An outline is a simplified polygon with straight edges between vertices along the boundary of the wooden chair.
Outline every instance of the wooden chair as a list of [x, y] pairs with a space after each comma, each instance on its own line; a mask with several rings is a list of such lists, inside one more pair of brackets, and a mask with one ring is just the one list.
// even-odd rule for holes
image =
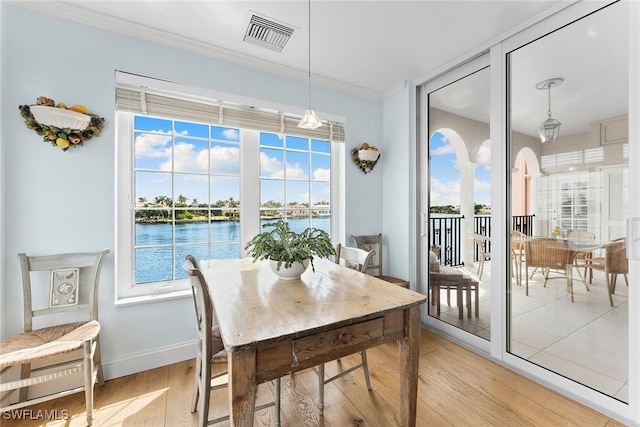
[[[367, 251], [358, 248], [342, 246], [339, 242], [336, 246], [336, 253], [335, 260], [336, 264], [342, 264], [348, 267], [356, 270], [362, 272], [366, 271], [374, 255], [373, 251]], [[321, 364], [314, 370], [318, 376], [319, 384], [319, 397], [318, 406], [321, 414], [323, 414], [324, 406], [324, 386], [329, 383], [350, 373], [360, 368], [363, 369], [367, 389], [371, 390], [370, 378], [368, 368], [366, 351], [360, 351], [361, 359], [360, 363], [348, 369], [344, 370], [325, 380], [325, 365]]]
[[528, 297], [528, 290], [529, 278], [528, 269], [531, 267], [540, 268], [544, 276], [543, 286], [546, 286], [551, 270], [554, 270], [565, 277], [567, 282], [567, 289], [570, 294], [572, 303], [574, 302], [573, 289], [573, 283], [570, 277], [567, 273], [567, 268], [571, 268], [571, 254], [566, 240], [560, 240], [553, 238], [544, 238], [532, 238], [524, 241], [525, 267], [526, 274], [525, 287], [525, 292]]
[[368, 251], [374, 251], [374, 256], [371, 261], [371, 263], [367, 269], [366, 273], [371, 275], [370, 271], [373, 270], [377, 273], [375, 276], [385, 281], [396, 284], [405, 288], [409, 288], [409, 282], [403, 279], [383, 274], [383, 249], [382, 234], [380, 233], [376, 235], [351, 235], [352, 242], [355, 247]]
[[[3, 341], [0, 345], [0, 368], [3, 374], [12, 368], [20, 366], [20, 379], [1, 383], [2, 401], [0, 412], [9, 411], [81, 391], [85, 392], [86, 418], [87, 425], [92, 425], [94, 384], [103, 385], [104, 379], [101, 360], [99, 338], [100, 325], [98, 321], [98, 288], [102, 265], [109, 249], [93, 253], [76, 253], [42, 256], [28, 256], [22, 253], [18, 255], [22, 277], [24, 308], [24, 331]], [[56, 392], [45, 396], [28, 398], [30, 386], [60, 379], [78, 373], [83, 373], [83, 382], [81, 386]], [[19, 390], [17, 402], [5, 404], [16, 390]], [[60, 324], [62, 318], [72, 322]]]
[[[214, 309], [207, 284], [196, 260], [192, 255], [187, 255], [182, 267], [187, 274], [191, 285], [196, 317], [198, 344], [198, 353], [196, 358], [195, 379], [191, 411], [200, 413], [198, 425], [201, 427], [229, 420], [228, 415], [214, 419], [208, 420], [210, 401], [210, 391], [228, 387], [228, 369], [211, 376], [211, 363], [227, 361], [227, 354], [224, 348], [224, 343], [218, 326], [214, 326]], [[276, 379], [271, 384], [275, 397], [274, 401], [263, 405], [257, 406], [255, 410], [261, 410], [275, 405], [275, 425], [280, 427], [280, 379]]]
[[478, 280], [481, 280], [483, 273], [484, 266], [484, 262], [491, 259], [491, 255], [489, 247], [490, 238], [486, 236], [474, 233], [471, 233], [473, 237], [477, 249], [478, 259], [478, 271], [477, 269]]
[[628, 261], [626, 251], [626, 247], [624, 238], [608, 242], [604, 247], [604, 257], [598, 257], [592, 258], [585, 265], [585, 279], [587, 268], [589, 271], [589, 279], [591, 283], [593, 274], [593, 270], [603, 271], [605, 274], [609, 300], [611, 307], [614, 307], [612, 295], [615, 293], [617, 275], [622, 274], [628, 288]]
[[463, 292], [465, 298], [467, 309], [467, 317], [471, 319], [471, 295], [474, 294], [475, 302], [475, 317], [479, 318], [479, 282], [467, 276], [460, 271], [450, 266], [441, 266], [439, 271], [430, 271], [429, 286], [431, 290], [431, 305], [436, 305], [436, 313], [439, 317], [441, 313], [440, 300], [440, 290], [446, 290], [447, 300], [447, 305], [451, 306], [450, 295], [451, 290], [456, 291], [456, 296], [459, 320], [464, 318], [463, 299]]

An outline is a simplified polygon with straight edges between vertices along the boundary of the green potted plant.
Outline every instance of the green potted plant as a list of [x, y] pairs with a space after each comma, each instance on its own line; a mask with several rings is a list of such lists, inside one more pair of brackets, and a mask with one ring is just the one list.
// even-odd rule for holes
[[287, 280], [297, 279], [306, 269], [310, 263], [314, 272], [313, 256], [324, 257], [336, 254], [329, 234], [322, 230], [314, 228], [308, 228], [299, 234], [291, 230], [287, 222], [279, 219], [277, 222], [264, 224], [263, 228], [272, 230], [263, 232], [253, 237], [247, 244], [245, 248], [248, 254], [253, 257], [253, 261], [266, 259], [270, 260], [272, 270], [281, 278]]

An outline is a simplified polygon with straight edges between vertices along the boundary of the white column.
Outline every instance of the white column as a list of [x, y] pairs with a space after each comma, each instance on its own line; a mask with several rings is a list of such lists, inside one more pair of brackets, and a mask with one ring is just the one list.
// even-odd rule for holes
[[461, 223], [461, 258], [465, 265], [473, 267], [473, 262], [474, 242], [470, 233], [473, 232], [474, 213], [475, 175], [475, 170], [478, 166], [478, 163], [469, 162], [463, 165], [457, 164], [456, 166], [461, 172], [460, 184], [461, 192], [460, 197], [461, 203], [460, 208], [460, 212], [465, 218]]
[[544, 236], [548, 235], [548, 230], [542, 228], [542, 223], [544, 215], [540, 212], [540, 206], [538, 201], [539, 191], [539, 184], [542, 174], [529, 174], [524, 177], [529, 181], [528, 192], [525, 196], [529, 198], [529, 204], [530, 210], [527, 214], [534, 214], [533, 234], [539, 236]]

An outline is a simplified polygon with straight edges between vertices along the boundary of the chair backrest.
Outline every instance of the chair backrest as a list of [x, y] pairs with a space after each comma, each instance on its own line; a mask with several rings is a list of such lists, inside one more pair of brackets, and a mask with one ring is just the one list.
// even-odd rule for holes
[[512, 230], [511, 233], [512, 250], [517, 251], [523, 249], [523, 241], [529, 237], [525, 234], [517, 230]]
[[381, 276], [383, 275], [383, 253], [382, 234], [378, 233], [377, 235], [358, 235], [360, 236], [350, 235], [353, 245], [358, 248], [368, 251], [372, 251], [374, 252], [367, 270], [378, 270], [376, 275]]
[[617, 240], [607, 243], [605, 246], [605, 271], [614, 274], [628, 274], [628, 260], [626, 252], [626, 245], [624, 240]]
[[198, 263], [192, 256], [188, 255], [182, 267], [186, 273], [192, 289], [192, 293], [195, 309], [198, 341], [202, 344], [202, 360], [211, 360], [213, 353], [211, 332], [213, 325], [213, 304], [210, 295], [207, 283], [201, 271], [198, 267]]
[[524, 241], [525, 251], [525, 262], [528, 267], [539, 267], [556, 269], [561, 270], [565, 270], [568, 263], [570, 254], [567, 240], [560, 240], [553, 238], [546, 238], [542, 237], [529, 239]]
[[335, 261], [337, 264], [341, 264], [341, 260], [344, 261], [344, 265], [350, 268], [356, 269], [357, 271], [366, 272], [374, 255], [374, 251], [368, 251], [358, 248], [342, 246], [339, 242], [336, 246], [336, 254]]
[[478, 251], [478, 257], [486, 257], [490, 256], [490, 242], [488, 237], [480, 234], [474, 233], [470, 233], [474, 240], [476, 247]]
[[18, 254], [23, 288], [24, 316], [24, 332], [33, 331], [33, 318], [42, 316], [43, 325], [37, 327], [51, 326], [60, 323], [58, 316], [51, 316], [63, 312], [70, 312], [77, 313], [74, 317], [82, 317], [72, 321], [81, 321], [98, 320], [98, 289], [101, 270], [104, 258], [111, 251], [105, 248], [103, 251], [90, 253], [74, 253], [39, 256], [28, 256], [23, 253]]

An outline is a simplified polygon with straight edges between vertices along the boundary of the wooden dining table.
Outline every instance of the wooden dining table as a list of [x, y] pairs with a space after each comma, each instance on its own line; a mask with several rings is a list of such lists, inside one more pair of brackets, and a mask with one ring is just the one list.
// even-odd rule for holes
[[228, 354], [230, 411], [233, 426], [252, 426], [257, 387], [261, 383], [284, 376], [292, 372], [310, 368], [389, 341], [398, 341], [401, 426], [416, 426], [416, 411], [420, 338], [420, 305], [426, 301], [426, 296], [342, 266], [325, 259], [314, 259], [315, 273], [310, 266], [299, 280], [279, 280], [266, 262], [253, 263], [251, 257], [237, 260], [212, 260], [201, 263], [202, 270], [209, 286], [222, 337]]

